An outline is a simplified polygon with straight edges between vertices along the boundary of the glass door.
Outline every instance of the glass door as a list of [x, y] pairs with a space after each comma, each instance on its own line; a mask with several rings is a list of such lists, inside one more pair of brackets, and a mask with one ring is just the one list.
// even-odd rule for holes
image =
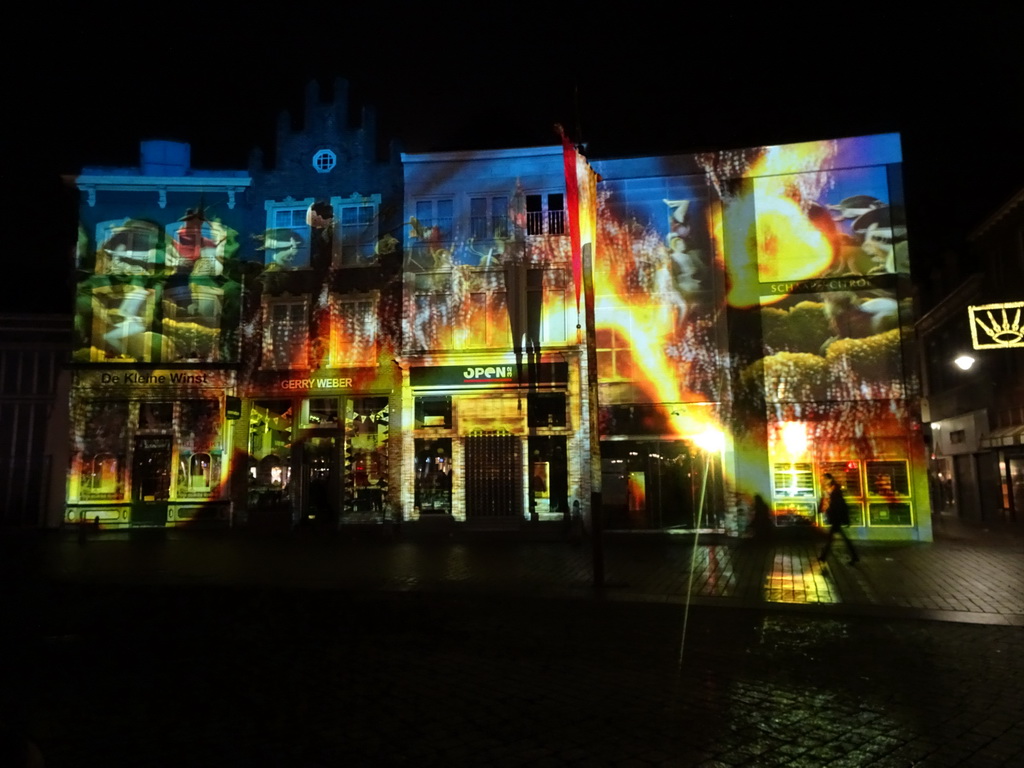
[[165, 526], [167, 521], [167, 502], [169, 495], [171, 472], [171, 448], [172, 442], [169, 436], [136, 437], [133, 463], [132, 480], [132, 526]]

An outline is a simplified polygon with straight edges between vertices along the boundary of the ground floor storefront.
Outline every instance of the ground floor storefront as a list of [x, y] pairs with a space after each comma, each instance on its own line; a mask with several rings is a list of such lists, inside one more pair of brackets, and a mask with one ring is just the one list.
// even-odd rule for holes
[[64, 524], [110, 528], [201, 526], [230, 526], [232, 519], [232, 506], [228, 490], [234, 466], [230, 449], [232, 424], [226, 417], [235, 373], [221, 370], [112, 369], [76, 371], [71, 396], [72, 457], [69, 471]]
[[930, 541], [932, 537], [931, 503], [929, 495], [927, 458], [913, 414], [912, 403], [896, 400], [785, 404], [771, 409], [767, 421], [767, 454], [770, 472], [770, 520], [775, 527], [828, 526], [820, 500], [828, 495], [826, 474], [831, 476], [841, 489], [850, 511], [850, 536], [862, 540], [893, 540]]
[[244, 425], [234, 447], [246, 456], [244, 488], [236, 494], [239, 523], [250, 527], [288, 530], [298, 526], [328, 531], [345, 524], [390, 522], [394, 517], [394, 477], [399, 469], [391, 460], [392, 433], [399, 403], [396, 380], [383, 380], [368, 371], [331, 370], [313, 375], [271, 372], [256, 376], [243, 393], [240, 423]]
[[966, 520], [982, 523], [1024, 523], [1024, 426], [1010, 427], [991, 431], [987, 429], [987, 413], [980, 411], [932, 423], [932, 448], [929, 472], [932, 500], [936, 510]]
[[498, 358], [451, 358], [410, 366], [403, 396], [404, 426], [400, 443], [404, 468], [401, 498], [402, 520], [428, 522], [446, 518], [471, 526], [514, 530], [527, 521], [569, 521], [581, 517], [588, 489], [589, 443], [581, 400], [578, 356], [543, 359], [521, 367], [509, 356]]

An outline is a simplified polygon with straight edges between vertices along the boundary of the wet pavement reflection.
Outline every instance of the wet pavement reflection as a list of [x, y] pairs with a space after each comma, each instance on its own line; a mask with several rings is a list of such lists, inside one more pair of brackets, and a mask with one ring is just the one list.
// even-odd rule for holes
[[818, 563], [808, 558], [806, 553], [777, 553], [774, 558], [772, 568], [765, 581], [764, 598], [769, 602], [804, 604], [840, 603], [839, 596], [826, 574]]

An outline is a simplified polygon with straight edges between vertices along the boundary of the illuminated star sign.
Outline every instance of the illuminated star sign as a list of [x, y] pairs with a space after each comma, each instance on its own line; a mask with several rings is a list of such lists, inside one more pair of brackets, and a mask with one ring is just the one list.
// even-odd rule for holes
[[968, 307], [974, 349], [1015, 348], [1024, 348], [1024, 325], [1022, 325], [1022, 310], [1024, 310], [1024, 301], [974, 306]]

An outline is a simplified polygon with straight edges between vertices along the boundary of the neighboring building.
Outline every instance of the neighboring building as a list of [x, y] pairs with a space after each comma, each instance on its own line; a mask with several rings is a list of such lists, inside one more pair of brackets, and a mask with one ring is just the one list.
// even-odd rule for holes
[[768, 502], [776, 526], [820, 523], [821, 474], [829, 471], [843, 487], [850, 505], [854, 536], [864, 539], [931, 540], [931, 529], [923, 446], [917, 416], [918, 385], [910, 343], [912, 318], [898, 135], [883, 135], [683, 156], [600, 161], [597, 254], [594, 273], [605, 503], [631, 526], [692, 525], [701, 494], [710, 494], [725, 517], [708, 522], [736, 535], [746, 528], [756, 495]]
[[349, 128], [346, 82], [335, 82], [333, 103], [321, 103], [315, 82], [307, 88], [304, 126], [296, 131], [285, 114], [280, 118], [274, 166], [266, 169], [258, 152], [253, 157], [250, 170], [253, 180], [249, 226], [257, 244], [256, 263], [250, 265], [243, 325], [243, 357], [240, 381], [242, 429], [235, 433], [235, 449], [248, 455], [245, 487], [235, 491], [240, 520], [256, 525], [308, 524], [325, 529], [339, 524], [390, 520], [400, 463], [389, 460], [390, 433], [399, 426], [400, 370], [397, 363], [401, 291], [402, 169], [396, 153], [380, 158], [372, 112], [364, 109], [360, 128]]
[[[949, 291], [918, 322], [924, 395], [922, 419], [930, 424], [932, 497], [936, 508], [969, 520], [1024, 522], [1024, 339], [1024, 190], [1020, 191], [968, 237], [968, 254], [979, 271], [962, 280], [947, 281]], [[970, 368], [962, 369], [953, 360], [965, 354], [974, 359]], [[969, 307], [981, 307], [972, 319]], [[991, 306], [1009, 304], [1009, 309]]]
[[65, 521], [97, 523], [106, 527], [183, 525], [203, 523], [228, 524], [231, 518], [230, 477], [239, 468], [231, 450], [233, 424], [226, 414], [236, 388], [242, 294], [239, 231], [243, 228], [249, 176], [245, 171], [204, 171], [191, 168], [189, 144], [147, 140], [141, 144], [141, 165], [133, 168], [86, 168], [74, 180], [81, 194], [77, 287], [72, 349], [71, 458]]
[[86, 168], [75, 180], [82, 196], [72, 402], [73, 456], [65, 521], [117, 526], [245, 525], [289, 527], [300, 524], [323, 526], [390, 519], [393, 479], [401, 469], [387, 459], [392, 416], [400, 405], [398, 353], [401, 295], [401, 167], [396, 154], [380, 159], [371, 112], [363, 112], [361, 128], [348, 127], [346, 83], [338, 80], [333, 104], [321, 104], [315, 83], [309, 86], [303, 128], [292, 130], [288, 116], [282, 114], [272, 168], [255, 151], [248, 171], [201, 171], [190, 168], [188, 144], [143, 141], [141, 167], [128, 169]]
[[0, 527], [39, 527], [58, 524], [62, 514], [68, 459], [68, 413], [70, 337], [71, 321], [69, 316], [43, 315], [0, 315]]

